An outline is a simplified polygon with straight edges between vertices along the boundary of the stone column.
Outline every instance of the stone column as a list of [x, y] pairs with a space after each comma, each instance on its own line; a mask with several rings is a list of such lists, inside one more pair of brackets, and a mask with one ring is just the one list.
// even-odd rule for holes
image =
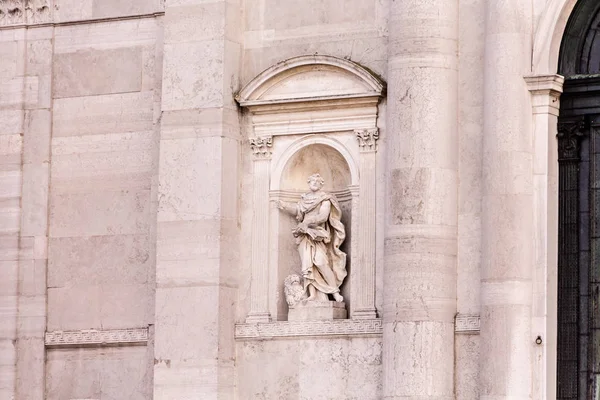
[[357, 237], [358, 256], [356, 260], [357, 264], [354, 268], [358, 269], [358, 279], [352, 284], [356, 286], [357, 299], [353, 299], [352, 314], [352, 319], [373, 319], [377, 317], [375, 303], [375, 275], [376, 253], [376, 163], [377, 141], [379, 137], [378, 128], [356, 131], [357, 138], [360, 150], [360, 181], [358, 227], [358, 231], [354, 231], [353, 235]]
[[186, 399], [234, 399], [235, 364], [234, 314], [237, 297], [237, 274], [239, 239], [238, 216], [240, 145], [239, 117], [233, 94], [239, 87], [238, 77], [241, 49], [241, 6], [238, 0], [188, 0], [167, 2], [164, 20], [164, 51], [158, 199], [155, 333], [154, 400]]
[[251, 290], [251, 306], [249, 315], [246, 319], [246, 323], [271, 322], [271, 316], [269, 310], [269, 235], [269, 183], [272, 137], [250, 138], [250, 145], [254, 154], [253, 183], [253, 208], [254, 212], [252, 224], [252, 248], [251, 269], [252, 273]]
[[486, 9], [483, 168], [481, 294], [481, 342], [480, 389], [481, 399], [531, 399], [532, 348], [535, 338], [531, 336], [532, 298], [532, 277], [534, 258], [534, 199], [531, 112], [530, 94], [523, 78], [531, 69], [532, 2], [518, 0], [487, 0]]
[[556, 397], [557, 321], [557, 283], [558, 226], [555, 222], [558, 217], [558, 204], [557, 121], [559, 113], [559, 100], [564, 80], [560, 75], [527, 76], [525, 79], [532, 97], [534, 147], [533, 152], [534, 206], [536, 211], [534, 215], [535, 243], [534, 249], [535, 253], [533, 288], [533, 337], [541, 336], [542, 344], [535, 347], [534, 355], [533, 384], [532, 399], [552, 399]]
[[387, 166], [387, 189], [383, 313], [383, 375], [383, 399], [454, 399], [454, 316], [456, 312], [457, 192], [457, 160], [458, 156], [457, 117], [458, 76], [457, 67], [458, 0], [404, 0], [391, 3], [389, 26], [388, 94], [386, 150]]

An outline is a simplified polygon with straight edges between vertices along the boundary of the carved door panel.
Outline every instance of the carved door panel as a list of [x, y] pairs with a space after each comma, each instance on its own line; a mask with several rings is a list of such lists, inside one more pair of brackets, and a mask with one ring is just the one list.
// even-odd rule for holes
[[573, 117], [564, 117], [559, 120], [559, 241], [558, 278], [558, 399], [575, 399], [579, 400], [596, 399], [600, 392], [600, 113]]

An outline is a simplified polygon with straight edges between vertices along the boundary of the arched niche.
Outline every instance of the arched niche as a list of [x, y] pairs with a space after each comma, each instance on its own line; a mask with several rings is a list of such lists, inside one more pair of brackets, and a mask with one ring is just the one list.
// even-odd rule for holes
[[[340, 205], [342, 212], [342, 219], [346, 232], [346, 238], [340, 249], [347, 254], [347, 262], [346, 267], [348, 275], [341, 287], [341, 293], [349, 310], [352, 306], [352, 284], [351, 280], [352, 270], [352, 215], [353, 211], [352, 182], [351, 168], [342, 154], [335, 148], [320, 142], [310, 142], [304, 141], [304, 146], [298, 148], [287, 160], [280, 175], [278, 189], [275, 195], [277, 199], [291, 202], [298, 202], [302, 193], [307, 193], [307, 178], [317, 172], [325, 181], [324, 190], [335, 195]], [[279, 218], [278, 235], [271, 240], [278, 240], [278, 283], [275, 287], [282, 287], [285, 277], [291, 274], [301, 275], [300, 260], [295, 243], [290, 232], [295, 228], [294, 218]], [[288, 312], [288, 307], [284, 297], [278, 297], [277, 302], [278, 315], [285, 316]]]
[[318, 173], [325, 179], [324, 190], [330, 192], [338, 192], [345, 191], [351, 183], [351, 176], [350, 169], [345, 159], [337, 150], [327, 145], [317, 143], [306, 146], [297, 151], [288, 161], [284, 169], [281, 177], [279, 186], [282, 191], [294, 191], [301, 192], [306, 190], [306, 178], [314, 173]]
[[[252, 220], [252, 272], [250, 312], [246, 321], [250, 323], [287, 319], [287, 309], [282, 290], [283, 279], [299, 265], [299, 259], [291, 232], [294, 221], [272, 206], [274, 200], [296, 201], [307, 190], [306, 179], [316, 171], [326, 179], [326, 190], [333, 192], [341, 203], [347, 235], [343, 249], [348, 255], [348, 275], [342, 286], [342, 291], [350, 318], [363, 319], [376, 319], [375, 296], [375, 229], [376, 157], [379, 132], [377, 126], [378, 106], [385, 90], [385, 84], [366, 69], [351, 61], [323, 55], [299, 56], [282, 62], [264, 71], [245, 86], [236, 97], [248, 121], [246, 128], [254, 161], [252, 175], [253, 187]], [[355, 265], [359, 256], [364, 267], [350, 271], [350, 266]]]

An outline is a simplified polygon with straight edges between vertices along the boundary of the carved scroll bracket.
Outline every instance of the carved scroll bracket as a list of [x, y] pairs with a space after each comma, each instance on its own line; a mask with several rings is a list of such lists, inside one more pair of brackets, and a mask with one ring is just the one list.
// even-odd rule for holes
[[271, 159], [271, 150], [273, 142], [273, 136], [265, 136], [261, 137], [250, 138], [249, 141], [255, 160], [266, 159]]
[[379, 138], [379, 130], [376, 128], [372, 129], [356, 130], [355, 132], [361, 152], [377, 152], [377, 141]]
[[583, 116], [575, 120], [566, 120], [558, 122], [558, 132], [557, 136], [558, 140], [558, 145], [559, 161], [578, 161], [580, 158], [580, 145], [581, 139], [585, 134], [586, 125]]

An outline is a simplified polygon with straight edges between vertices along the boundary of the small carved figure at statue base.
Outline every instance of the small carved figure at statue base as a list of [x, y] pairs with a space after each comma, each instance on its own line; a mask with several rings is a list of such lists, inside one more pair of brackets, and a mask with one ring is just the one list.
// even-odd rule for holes
[[[341, 208], [335, 197], [331, 194], [321, 191], [325, 181], [318, 173], [308, 177], [308, 184], [311, 192], [303, 194], [298, 204], [277, 201], [278, 208], [296, 217], [298, 224], [292, 233], [296, 240], [300, 257], [302, 274], [302, 283], [298, 275], [291, 275], [284, 281], [284, 289], [287, 301], [290, 306], [290, 312], [300, 304], [307, 307], [306, 312], [320, 313], [324, 307], [329, 309], [324, 313], [332, 316], [328, 319], [339, 318], [341, 308], [346, 313], [344, 307], [340, 307], [344, 300], [340, 292], [340, 287], [347, 274], [346, 267], [346, 254], [339, 249], [345, 238], [345, 228], [341, 221]], [[312, 302], [323, 304], [329, 303], [330, 293], [338, 305], [326, 306], [317, 305], [307, 306]]]

